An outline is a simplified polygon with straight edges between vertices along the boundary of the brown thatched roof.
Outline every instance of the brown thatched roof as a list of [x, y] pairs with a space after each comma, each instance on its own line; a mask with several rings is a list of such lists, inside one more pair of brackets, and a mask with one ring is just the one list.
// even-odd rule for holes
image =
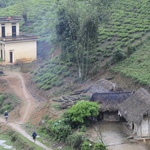
[[95, 84], [94, 84], [91, 86], [88, 92], [92, 93], [99, 92], [99, 93], [102, 92], [114, 91], [116, 87], [116, 83], [115, 85], [113, 82], [103, 79], [98, 80]]
[[125, 100], [134, 93], [132, 92], [107, 92], [103, 93], [93, 93], [90, 99], [90, 101], [97, 102], [99, 103], [101, 107], [100, 106], [100, 111], [118, 111], [119, 105], [121, 103]]
[[139, 89], [130, 97], [121, 104], [120, 103], [120, 108], [119, 110], [125, 119], [129, 122], [137, 122], [137, 123], [142, 121], [143, 117], [143, 115], [148, 113], [149, 115], [150, 113], [150, 95], [145, 89], [141, 88]]

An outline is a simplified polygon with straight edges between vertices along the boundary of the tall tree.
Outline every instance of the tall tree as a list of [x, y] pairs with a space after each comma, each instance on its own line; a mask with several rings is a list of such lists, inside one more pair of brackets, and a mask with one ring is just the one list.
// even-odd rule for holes
[[92, 51], [93, 51], [96, 45], [99, 25], [104, 22], [105, 22], [106, 18], [108, 18], [108, 0], [60, 0], [56, 1], [51, 1], [50, 11], [47, 12], [45, 17], [43, 17], [42, 21], [42, 25], [39, 29], [41, 33], [46, 40], [49, 40], [49, 42], [54, 42], [58, 45], [59, 43], [61, 50], [61, 57], [64, 61], [68, 61], [73, 63], [77, 66], [78, 70], [79, 78], [83, 79], [87, 77], [89, 72], [89, 68], [91, 67], [91, 63], [90, 63]]
[[31, 1], [29, 0], [16, 0], [16, 7], [18, 11], [18, 15], [19, 13], [23, 18], [25, 26], [26, 24], [27, 26], [28, 18], [28, 14], [30, 9]]
[[77, 64], [78, 69], [79, 77], [83, 79], [87, 77], [89, 71], [90, 65], [90, 60], [92, 51], [95, 47], [97, 40], [98, 30], [100, 23], [104, 22], [105, 21], [107, 17], [106, 12], [106, 8], [107, 4], [106, 1], [100, 0], [88, 0], [84, 1], [70, 0], [63, 1], [59, 0], [61, 7], [59, 7], [58, 18], [58, 24], [56, 25], [57, 29], [57, 36], [59, 40], [61, 43], [62, 57], [63, 55], [64, 60], [71, 61]]

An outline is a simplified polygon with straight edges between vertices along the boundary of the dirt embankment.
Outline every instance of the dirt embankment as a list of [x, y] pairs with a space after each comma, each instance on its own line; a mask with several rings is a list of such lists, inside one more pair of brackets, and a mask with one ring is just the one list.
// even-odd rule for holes
[[1, 87], [1, 91], [0, 92], [9, 92], [13, 93], [19, 97], [21, 101], [20, 107], [19, 105], [15, 110], [13, 110], [10, 114], [10, 120], [13, 121], [27, 122], [29, 119], [34, 110], [37, 106], [38, 104], [31, 94], [30, 93], [26, 87], [25, 83], [25, 79], [23, 77], [22, 73], [18, 72], [16, 72], [10, 71], [12, 72], [6, 71], [4, 75], [4, 76], [1, 77], [1, 80], [3, 83]]

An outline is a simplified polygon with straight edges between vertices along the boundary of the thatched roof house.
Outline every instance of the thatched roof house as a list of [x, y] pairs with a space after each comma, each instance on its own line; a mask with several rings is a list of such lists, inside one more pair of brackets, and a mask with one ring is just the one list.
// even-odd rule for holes
[[101, 112], [110, 111], [118, 111], [119, 107], [120, 102], [121, 103], [132, 95], [135, 92], [106, 92], [104, 93], [93, 93], [90, 99], [90, 101], [97, 102], [101, 105], [100, 110]]
[[92, 94], [96, 92], [101, 93], [112, 91], [122, 91], [122, 88], [118, 87], [115, 83], [112, 82], [102, 78], [102, 79], [99, 80], [89, 86], [88, 88], [77, 91], [76, 91], [71, 95], [75, 95], [79, 94], [84, 93]]
[[116, 86], [117, 85], [112, 82], [104, 79], [101, 79], [99, 80], [91, 86], [88, 92], [92, 93], [99, 92], [99, 93], [102, 92], [115, 91]]
[[120, 107], [119, 111], [128, 122], [135, 122], [140, 123], [142, 120], [144, 115], [149, 114], [150, 116], [150, 95], [145, 89], [141, 88], [139, 89], [130, 97], [121, 104]]

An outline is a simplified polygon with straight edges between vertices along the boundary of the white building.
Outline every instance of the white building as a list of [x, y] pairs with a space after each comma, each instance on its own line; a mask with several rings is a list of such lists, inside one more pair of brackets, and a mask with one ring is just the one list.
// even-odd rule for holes
[[16, 63], [17, 61], [30, 62], [37, 59], [37, 44], [38, 36], [34, 35], [24, 34], [25, 33], [20, 33], [19, 28], [19, 20], [20, 22], [22, 18], [13, 16], [8, 16], [10, 17], [0, 17], [0, 59], [4, 61], [6, 63]]

